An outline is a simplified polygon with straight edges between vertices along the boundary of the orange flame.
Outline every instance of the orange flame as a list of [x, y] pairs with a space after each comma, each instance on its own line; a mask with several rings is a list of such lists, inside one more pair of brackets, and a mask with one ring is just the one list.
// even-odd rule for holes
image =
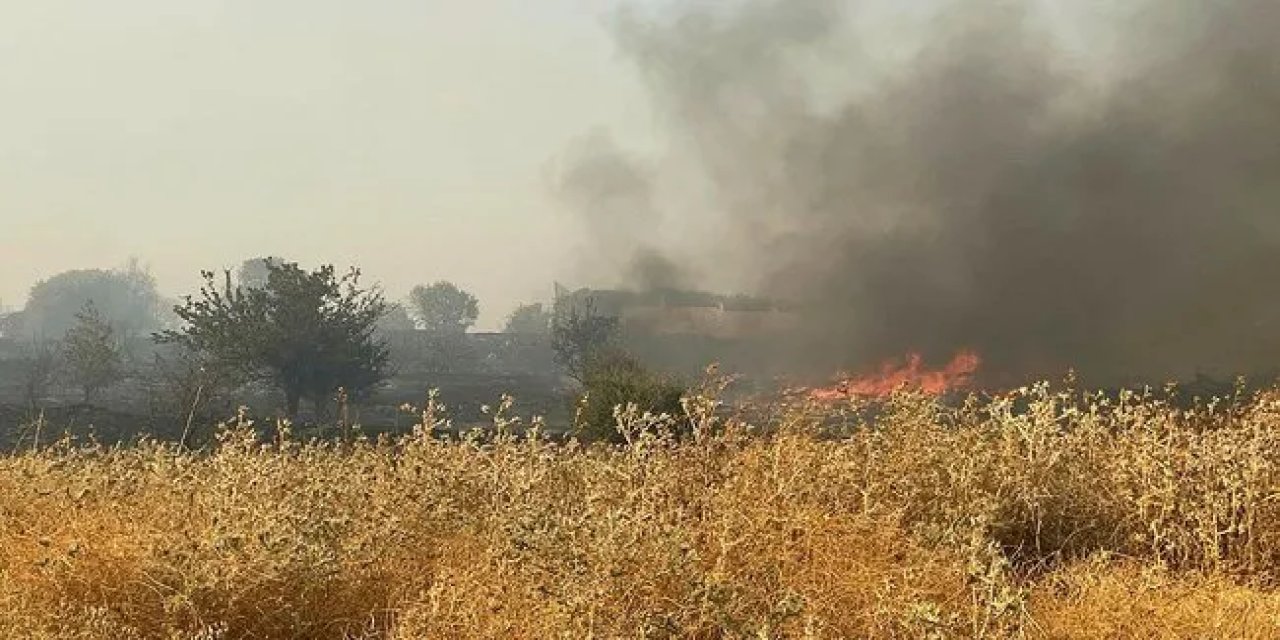
[[884, 363], [877, 374], [858, 376], [846, 376], [834, 386], [811, 390], [808, 397], [821, 401], [839, 401], [854, 397], [884, 398], [903, 388], [913, 388], [930, 394], [939, 395], [971, 384], [973, 375], [981, 365], [981, 358], [973, 351], [961, 351], [941, 370], [929, 370], [924, 368], [921, 356], [913, 353], [907, 356], [905, 364], [899, 365], [895, 360]]

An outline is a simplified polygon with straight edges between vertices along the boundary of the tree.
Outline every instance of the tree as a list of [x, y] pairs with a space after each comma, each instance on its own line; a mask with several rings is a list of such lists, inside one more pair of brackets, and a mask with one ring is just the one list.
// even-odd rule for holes
[[474, 296], [460, 289], [451, 282], [440, 281], [426, 287], [419, 285], [410, 292], [409, 300], [418, 321], [425, 330], [435, 333], [452, 334], [465, 333], [467, 329], [475, 323], [479, 313], [478, 301]]
[[378, 331], [383, 335], [415, 330], [415, 324], [403, 305], [399, 304], [388, 304], [386, 313], [380, 318], [377, 324]]
[[85, 403], [92, 402], [100, 391], [117, 381], [121, 372], [122, 358], [113, 327], [104, 319], [91, 301], [76, 315], [77, 323], [66, 334], [64, 341], [64, 352], [68, 369], [74, 383], [83, 390]]
[[23, 395], [30, 409], [35, 410], [48, 394], [59, 371], [60, 345], [51, 341], [35, 341], [30, 344], [20, 365]]
[[233, 287], [230, 271], [224, 272], [224, 283], [219, 287], [212, 272], [203, 272], [205, 283], [195, 297], [189, 296], [174, 310], [186, 325], [180, 330], [169, 330], [156, 335], [157, 342], [179, 344], [203, 355], [222, 370], [237, 371], [251, 379], [272, 383], [284, 393], [288, 414], [296, 417], [302, 398], [313, 400], [320, 414], [328, 398], [340, 388], [357, 398], [384, 380], [390, 350], [374, 334], [378, 322], [388, 310], [380, 290], [360, 287], [360, 272], [354, 269], [339, 277], [332, 266], [324, 266], [310, 273], [294, 263], [268, 263], [269, 277], [263, 287]]
[[187, 444], [191, 429], [197, 424], [211, 424], [232, 414], [234, 395], [239, 386], [235, 373], [222, 368], [206, 354], [195, 352], [184, 346], [176, 344], [157, 349], [150, 367], [145, 367], [143, 380], [148, 390], [148, 400], [152, 417], [167, 423], [181, 425], [183, 429], [180, 444]]
[[21, 335], [26, 335], [25, 329], [25, 314], [21, 311], [0, 314], [0, 337], [16, 338]]
[[166, 322], [163, 299], [158, 292], [154, 278], [134, 261], [123, 269], [109, 270], [93, 269], [67, 271], [40, 282], [31, 289], [18, 329], [22, 337], [33, 340], [58, 340], [78, 322], [77, 315], [90, 300], [104, 320], [111, 324], [121, 342], [161, 329]]
[[598, 314], [593, 301], [589, 299], [579, 304], [567, 299], [557, 302], [551, 329], [552, 346], [557, 362], [569, 376], [581, 383], [584, 382], [588, 361], [598, 353], [611, 348], [616, 342], [619, 331], [619, 322], [617, 318]]
[[522, 304], [508, 317], [504, 333], [543, 335], [551, 331], [552, 314], [546, 311], [541, 303], [536, 304]]
[[269, 264], [283, 264], [285, 260], [275, 257], [262, 257], [244, 260], [236, 272], [236, 279], [239, 286], [245, 288], [261, 288], [266, 286], [270, 273]]
[[589, 440], [605, 440], [617, 442], [623, 439], [614, 414], [615, 408], [634, 404], [641, 414], [648, 413], [655, 415], [665, 414], [672, 417], [675, 425], [683, 428], [687, 422], [682, 403], [686, 390], [680, 383], [649, 371], [634, 357], [617, 348], [604, 348], [591, 353], [585, 361], [582, 382], [585, 395], [579, 402], [575, 430], [581, 436]]

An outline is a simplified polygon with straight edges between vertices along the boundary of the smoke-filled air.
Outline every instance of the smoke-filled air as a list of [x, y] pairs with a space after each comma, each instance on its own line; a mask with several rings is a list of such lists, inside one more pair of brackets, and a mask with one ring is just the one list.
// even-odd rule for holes
[[[594, 137], [560, 186], [588, 211], [587, 224], [633, 286], [664, 285], [697, 276], [741, 290], [793, 300], [811, 316], [788, 356], [823, 367], [856, 366], [915, 350], [936, 361], [966, 348], [982, 353], [986, 369], [1016, 376], [1060, 374], [1071, 366], [1099, 380], [1255, 372], [1273, 367], [1280, 350], [1280, 216], [1280, 8], [1267, 0], [1142, 2], [1065, 17], [1048, 3], [964, 0], [919, 9], [896, 22], [857, 2], [757, 0], [731, 3], [680, 3], [664, 8], [631, 6], [610, 22], [619, 51], [640, 75], [670, 143], [653, 157], [640, 157]], [[697, 186], [667, 199], [672, 212], [659, 217], [654, 175]], [[666, 230], [694, 229], [689, 242], [654, 246], [643, 229], [659, 220]]]

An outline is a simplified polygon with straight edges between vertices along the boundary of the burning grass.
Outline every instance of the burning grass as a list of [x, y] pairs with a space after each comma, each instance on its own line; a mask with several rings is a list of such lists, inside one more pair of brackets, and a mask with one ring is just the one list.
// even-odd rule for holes
[[935, 370], [926, 368], [919, 354], [909, 354], [902, 365], [894, 361], [884, 362], [877, 373], [858, 375], [841, 374], [837, 383], [829, 387], [811, 390], [808, 395], [814, 400], [827, 402], [842, 401], [858, 398], [884, 398], [903, 390], [914, 390], [933, 395], [941, 395], [968, 387], [981, 364], [980, 356], [971, 351], [961, 351], [944, 367]]
[[226, 427], [215, 451], [191, 454], [160, 443], [112, 450], [66, 444], [0, 459], [0, 638], [526, 638], [587, 637], [711, 638], [810, 637], [1274, 637], [1280, 633], [1280, 597], [1273, 589], [1280, 567], [1280, 393], [1181, 409], [1147, 394], [1108, 399], [1039, 387], [951, 407], [926, 394], [895, 394], [865, 423], [836, 438], [817, 429], [836, 412], [862, 416], [856, 408], [804, 402], [786, 407], [761, 429], [724, 417], [708, 396], [688, 401], [695, 431], [681, 440], [663, 434], [662, 420], [620, 412], [626, 446], [585, 446], [507, 435], [513, 425], [499, 415], [495, 436], [448, 442], [431, 434], [438, 422], [432, 404], [417, 434], [401, 440], [330, 445], [292, 442], [285, 433], [261, 443], [243, 419]]

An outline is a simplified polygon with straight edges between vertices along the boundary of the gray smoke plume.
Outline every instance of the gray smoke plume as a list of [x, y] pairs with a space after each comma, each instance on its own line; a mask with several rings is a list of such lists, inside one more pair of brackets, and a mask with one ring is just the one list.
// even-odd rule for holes
[[564, 155], [555, 188], [561, 200], [586, 228], [589, 244], [577, 253], [583, 262], [577, 269], [591, 279], [604, 279], [637, 289], [676, 288], [686, 285], [684, 270], [658, 247], [657, 232], [664, 222], [655, 200], [652, 173], [640, 161], [624, 152], [607, 132], [597, 131], [576, 140]]
[[[1045, 26], [1036, 2], [966, 0], [939, 5], [904, 63], [860, 58], [858, 8], [837, 0], [747, 0], [708, 7], [690, 2], [658, 14], [623, 13], [615, 24], [620, 49], [638, 68], [675, 142], [675, 153], [693, 157], [711, 185], [725, 269], [742, 275], [745, 288], [802, 302], [812, 310], [811, 326], [793, 352], [819, 366], [858, 366], [915, 349], [934, 361], [968, 346], [982, 352], [988, 369], [1016, 375], [1057, 375], [1072, 366], [1095, 378], [1254, 371], [1280, 365], [1280, 36], [1280, 5], [1272, 0], [1154, 0], [1130, 7], [1127, 20], [1109, 25], [1120, 37], [1102, 72], [1082, 68]], [[571, 177], [613, 239], [634, 217], [654, 211], [650, 174], [638, 175], [612, 148]], [[599, 201], [619, 197], [629, 204], [601, 219]]]

